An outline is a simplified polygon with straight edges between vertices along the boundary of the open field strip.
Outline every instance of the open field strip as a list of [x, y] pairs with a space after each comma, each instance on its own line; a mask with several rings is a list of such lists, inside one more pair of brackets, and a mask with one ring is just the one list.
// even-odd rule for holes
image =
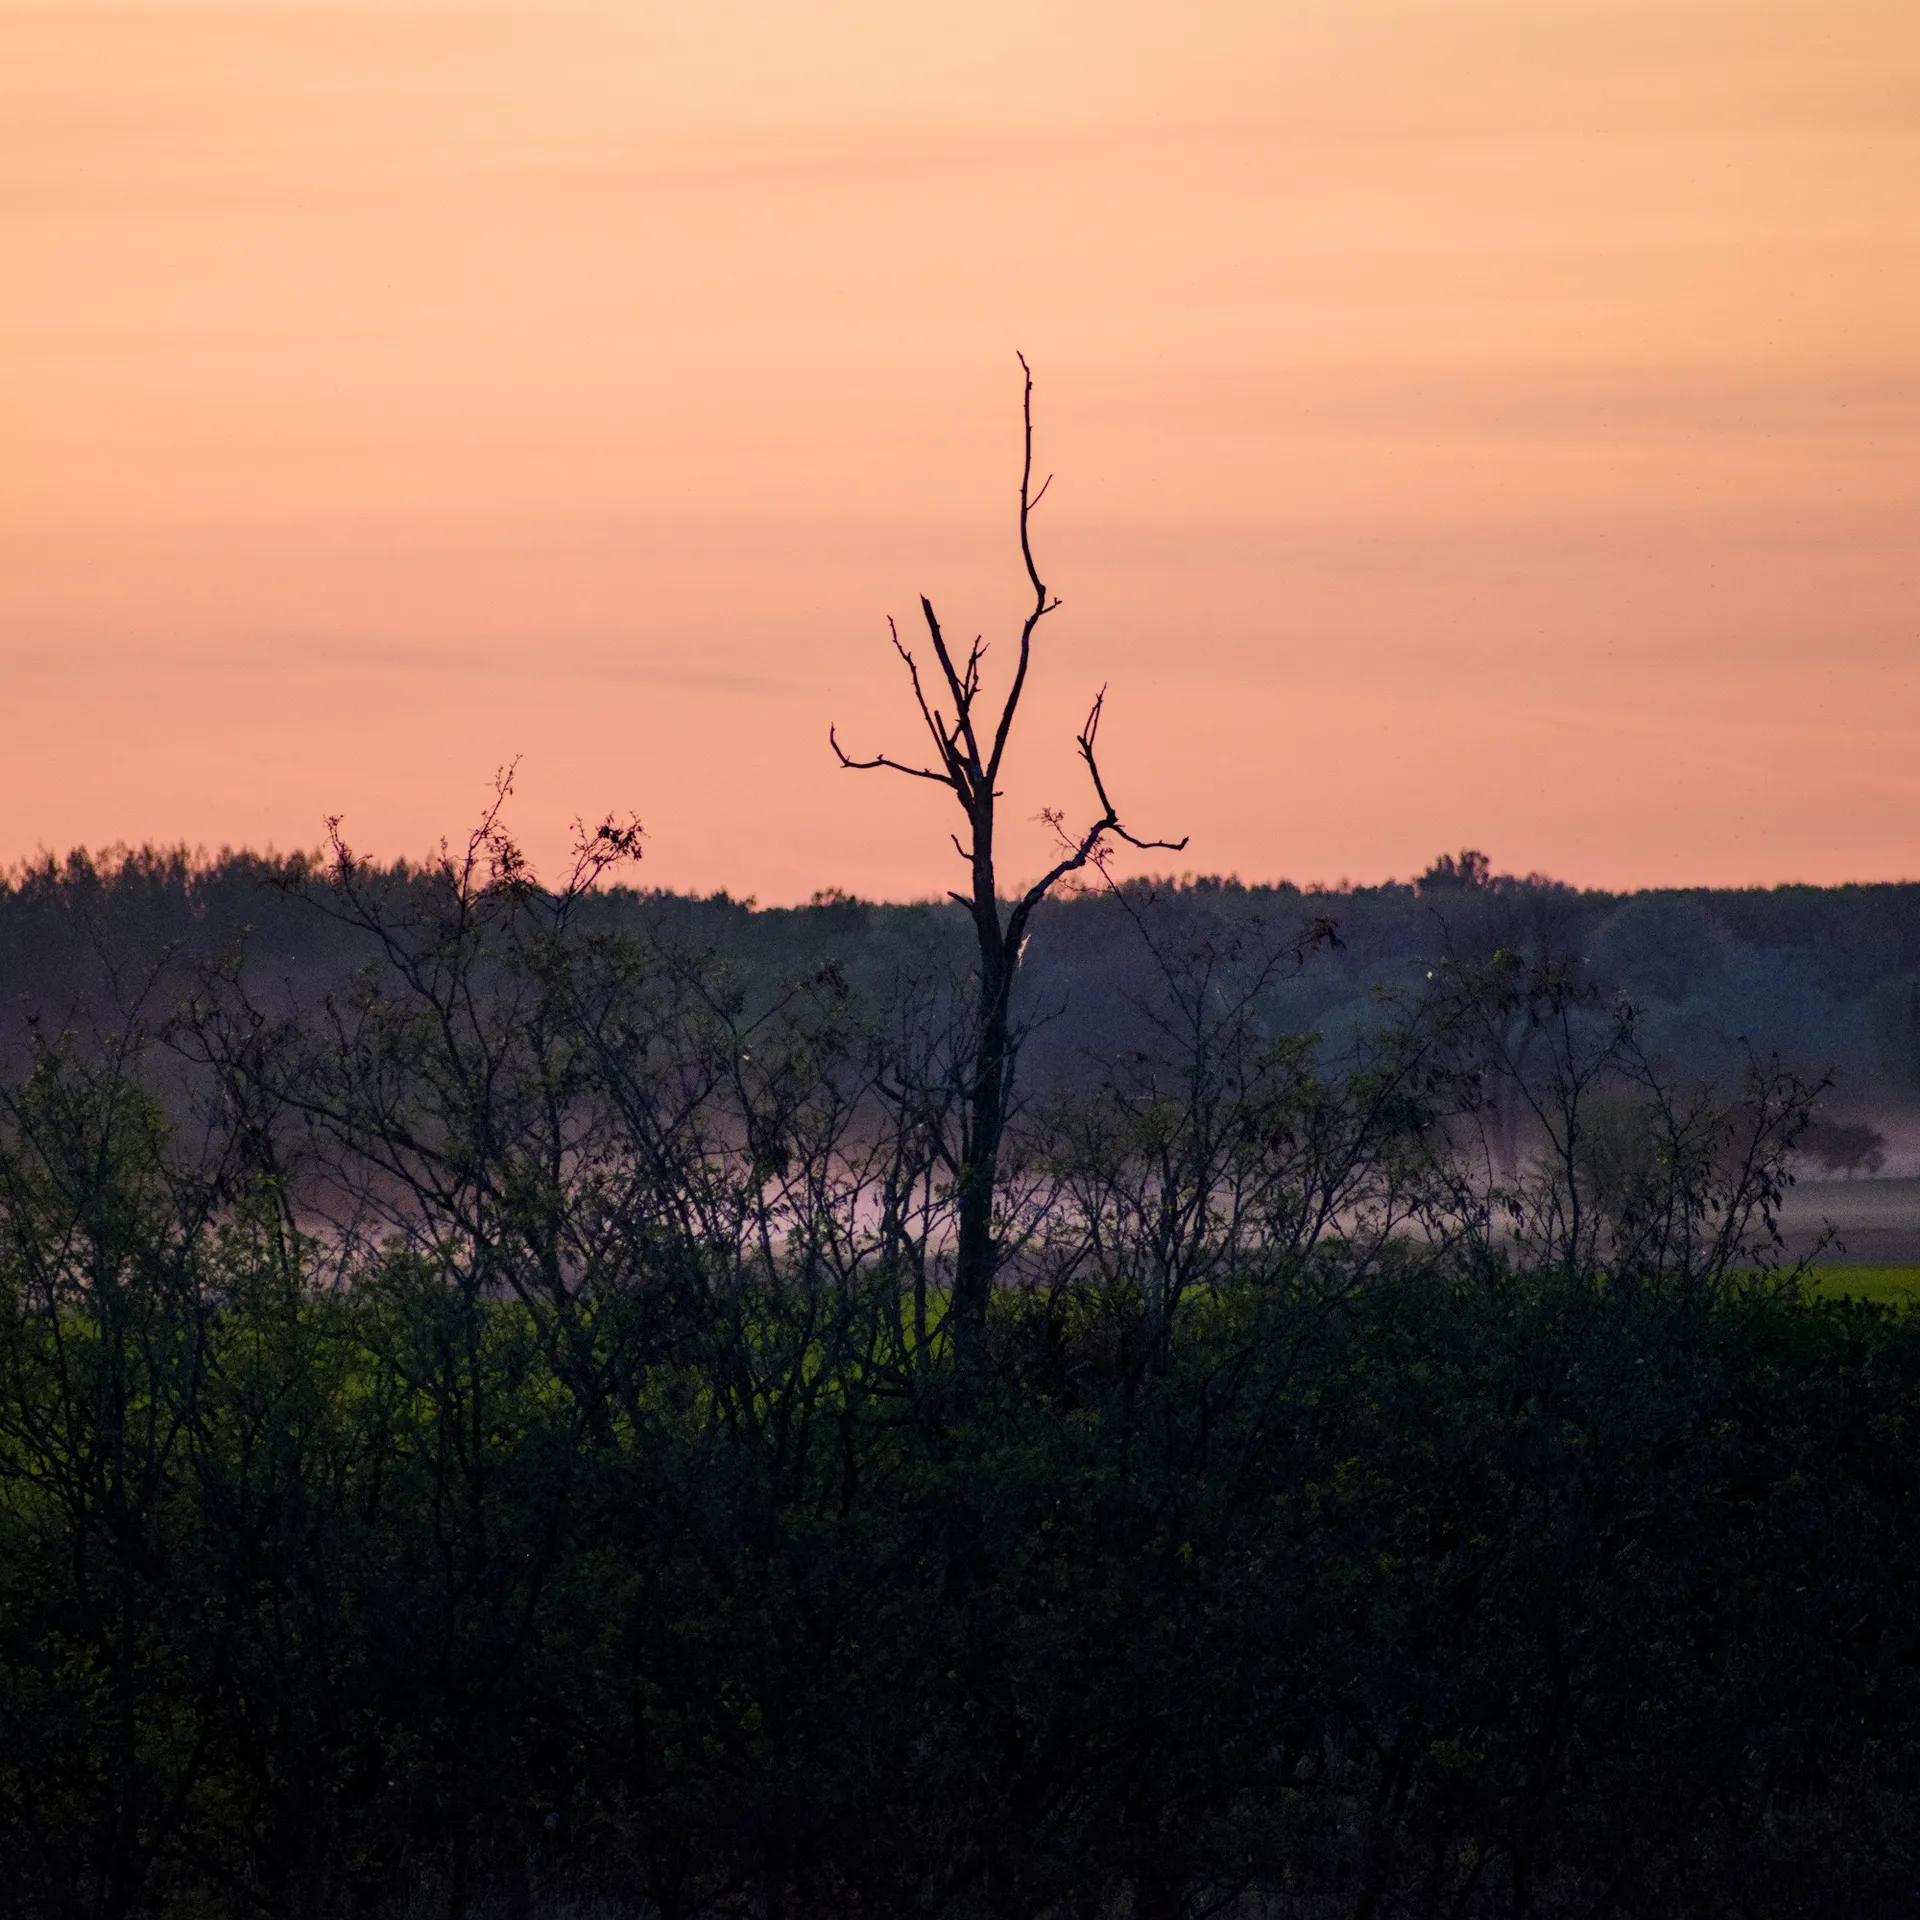
[[1818, 1265], [1814, 1270], [1814, 1290], [1818, 1296], [1830, 1298], [1853, 1298], [1881, 1304], [1902, 1304], [1920, 1301], [1920, 1264], [1892, 1265], [1837, 1265]]

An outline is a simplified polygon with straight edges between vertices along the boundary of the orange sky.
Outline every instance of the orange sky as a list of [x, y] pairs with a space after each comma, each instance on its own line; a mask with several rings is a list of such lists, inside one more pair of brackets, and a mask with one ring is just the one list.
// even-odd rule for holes
[[1111, 780], [1141, 831], [1191, 834], [1194, 869], [1331, 881], [1410, 874], [1446, 845], [1601, 885], [1920, 876], [1920, 7], [1903, 0], [976, 0], [961, 5], [730, 0], [329, 0], [326, 5], [0, 4], [0, 861], [83, 842], [312, 845], [330, 812], [371, 852], [415, 852], [472, 821], [498, 763], [520, 755], [519, 827], [550, 861], [572, 816], [631, 806], [648, 824], [651, 881], [791, 901], [826, 885], [907, 897], [950, 882], [939, 793], [837, 772], [825, 744], [913, 746], [883, 624], [929, 591], [952, 629], [1006, 634], [1016, 607], [1017, 346], [1036, 363], [1042, 466], [1059, 472], [1037, 538], [1058, 591], [1010, 787], [1014, 868], [1038, 862], [1043, 804], [1078, 804], [1072, 725], [1103, 680]]

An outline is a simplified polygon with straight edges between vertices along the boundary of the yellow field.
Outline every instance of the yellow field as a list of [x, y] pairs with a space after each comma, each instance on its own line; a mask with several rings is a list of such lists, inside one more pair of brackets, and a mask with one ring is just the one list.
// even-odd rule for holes
[[1920, 1265], [1876, 1266], [1849, 1266], [1833, 1265], [1815, 1268], [1815, 1292], [1827, 1297], [1848, 1297], [1886, 1304], [1920, 1303]]

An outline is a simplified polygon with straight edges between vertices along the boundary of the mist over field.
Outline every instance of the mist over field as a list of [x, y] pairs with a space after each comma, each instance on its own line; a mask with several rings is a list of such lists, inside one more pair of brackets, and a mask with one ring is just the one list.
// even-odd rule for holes
[[[1825, 1088], [1784, 1209], [1793, 1247], [1811, 1251], [1829, 1221], [1842, 1230], [1824, 1257], [1920, 1263], [1920, 1187], [1892, 1184], [1920, 1179], [1920, 884], [1722, 889], [1577, 890], [1545, 876], [1501, 874], [1472, 852], [1438, 857], [1420, 880], [1332, 890], [1192, 876], [1096, 884], [1052, 903], [1036, 920], [1015, 990], [1028, 1033], [1021, 1072], [1036, 1088], [1087, 1087], [1146, 1033], [1163, 993], [1155, 941], [1226, 943], [1250, 930], [1279, 946], [1316, 927], [1320, 935], [1261, 992], [1264, 1031], [1315, 1034], [1328, 1055], [1402, 1013], [1444, 965], [1481, 965], [1501, 950], [1567, 959], [1602, 1004], [1630, 1009], [1638, 1044], [1673, 1078], [1731, 1089], [1753, 1059], [1772, 1057]], [[18, 1063], [31, 1026], [112, 1034], [123, 1020], [161, 1026], [207, 970], [235, 962], [268, 1007], [311, 1010], [372, 958], [375, 944], [311, 897], [323, 860], [143, 850], [20, 867], [0, 894], [0, 977], [6, 982], [0, 1056]], [[713, 958], [760, 1005], [830, 964], [874, 1012], [924, 978], [957, 979], [967, 968], [965, 915], [952, 900], [890, 905], [823, 888], [812, 907], [766, 908], [724, 894], [688, 895], [611, 883], [590, 903], [590, 923], [610, 933], [659, 939]], [[425, 867], [391, 869], [402, 885], [424, 883]]]

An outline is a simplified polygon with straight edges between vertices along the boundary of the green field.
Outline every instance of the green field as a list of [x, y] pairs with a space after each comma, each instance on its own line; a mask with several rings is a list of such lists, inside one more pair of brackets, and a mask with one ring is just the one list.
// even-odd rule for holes
[[1828, 1265], [1815, 1268], [1815, 1291], [1821, 1295], [1834, 1298], [1847, 1297], [1885, 1304], [1902, 1304], [1920, 1300], [1920, 1265]]

